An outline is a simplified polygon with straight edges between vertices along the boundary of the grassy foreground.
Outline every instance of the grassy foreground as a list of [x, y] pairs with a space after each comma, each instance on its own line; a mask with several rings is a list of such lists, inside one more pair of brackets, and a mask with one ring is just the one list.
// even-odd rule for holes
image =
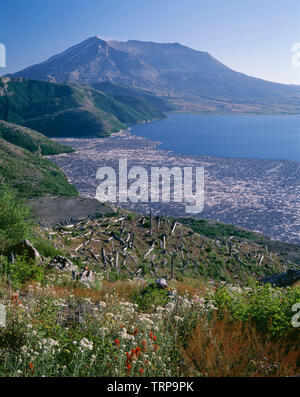
[[[141, 217], [123, 210], [97, 219], [82, 221], [77, 224], [54, 228], [37, 228], [31, 222], [26, 208], [5, 188], [0, 197], [0, 303], [6, 314], [6, 322], [0, 329], [0, 376], [4, 377], [127, 376], [300, 376], [300, 359], [299, 316], [293, 308], [300, 300], [300, 285], [284, 288], [273, 288], [269, 284], [261, 285], [251, 276], [257, 274], [262, 276], [283, 270], [287, 264], [281, 257], [250, 241], [232, 238], [230, 247], [227, 240], [213, 240], [166, 218]], [[30, 239], [42, 256], [38, 261], [23, 255], [16, 255], [13, 261], [4, 255], [12, 244], [25, 238]], [[58, 255], [67, 256], [79, 272], [87, 268], [93, 272], [93, 278], [88, 283], [73, 275], [70, 269], [61, 270], [50, 266], [52, 259]], [[168, 278], [169, 289], [159, 288], [155, 282], [158, 277]]]
[[0, 375], [5, 376], [208, 376], [292, 376], [299, 374], [299, 330], [291, 326], [291, 305], [300, 300], [300, 288], [282, 290], [255, 286], [241, 289], [228, 285], [204, 284], [199, 280], [187, 280], [172, 285], [177, 291], [176, 297], [171, 299], [160, 290], [153, 289], [151, 293], [142, 294], [144, 286], [140, 280], [130, 280], [108, 283], [99, 276], [94, 286], [89, 289], [74, 284], [69, 277], [48, 273], [42, 283], [29, 282], [17, 293], [10, 294], [5, 285], [1, 284], [1, 301], [7, 304], [7, 326], [0, 331]]

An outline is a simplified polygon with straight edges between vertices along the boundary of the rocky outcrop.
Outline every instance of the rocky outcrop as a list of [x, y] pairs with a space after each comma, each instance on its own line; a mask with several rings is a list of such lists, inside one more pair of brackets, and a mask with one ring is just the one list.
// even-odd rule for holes
[[42, 257], [35, 247], [31, 244], [29, 240], [25, 239], [14, 245], [13, 245], [6, 249], [4, 253], [10, 260], [12, 262], [14, 261], [16, 256], [24, 256], [27, 260], [36, 262], [36, 263], [40, 264], [44, 261]]
[[69, 198], [65, 197], [48, 196], [44, 197], [31, 199], [27, 200], [27, 205], [31, 207], [33, 214], [41, 226], [64, 225], [72, 224], [84, 219], [91, 219], [113, 213], [116, 210], [110, 205], [102, 203], [95, 199], [76, 197]]
[[48, 267], [53, 268], [57, 270], [66, 270], [74, 272], [78, 271], [78, 268], [67, 258], [60, 255], [57, 255], [49, 262]]
[[80, 275], [80, 281], [89, 285], [90, 284], [94, 282], [95, 278], [94, 272], [89, 270], [87, 267]]

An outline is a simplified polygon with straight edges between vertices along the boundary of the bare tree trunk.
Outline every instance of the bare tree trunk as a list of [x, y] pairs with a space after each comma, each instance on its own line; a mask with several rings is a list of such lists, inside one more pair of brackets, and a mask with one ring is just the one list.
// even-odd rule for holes
[[106, 257], [105, 250], [106, 249], [102, 248], [102, 260], [104, 265], [104, 269], [107, 269], [107, 262]]
[[132, 231], [130, 236], [129, 247], [131, 248], [135, 247], [134, 246], [135, 233]]
[[232, 242], [229, 240], [228, 242], [229, 250], [228, 254], [230, 258], [232, 255]]
[[160, 220], [160, 215], [157, 215], [156, 220], [157, 220], [157, 224], [158, 230], [160, 227], [160, 222], [161, 218]]
[[151, 237], [153, 233], [152, 222], [152, 212], [150, 212], [150, 235]]
[[171, 280], [174, 280], [175, 278], [175, 265], [174, 263], [176, 255], [175, 251], [172, 255], [171, 264]]
[[177, 225], [177, 221], [175, 221], [172, 227], [170, 235], [172, 236], [174, 232]]
[[163, 249], [165, 253], [166, 247], [166, 236], [164, 233], [163, 238]]
[[119, 252], [117, 249], [116, 253], [115, 264], [115, 269], [118, 275], [120, 273], [119, 264]]
[[260, 255], [262, 256], [260, 257], [258, 262], [258, 266], [260, 266], [264, 258], [264, 255]]
[[155, 246], [155, 242], [154, 240], [149, 250], [145, 253], [144, 258], [145, 259], [151, 252], [154, 248]]

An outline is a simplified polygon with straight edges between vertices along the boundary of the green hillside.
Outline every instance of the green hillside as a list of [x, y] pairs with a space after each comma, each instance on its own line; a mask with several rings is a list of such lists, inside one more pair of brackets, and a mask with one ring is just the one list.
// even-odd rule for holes
[[150, 91], [131, 87], [127, 86], [123, 86], [117, 85], [108, 81], [103, 82], [93, 83], [92, 82], [91, 86], [98, 90], [103, 92], [114, 97], [118, 101], [123, 102], [122, 97], [132, 97], [146, 100], [149, 104], [149, 102], [161, 111], [164, 112], [175, 110], [177, 109], [177, 106], [173, 103], [161, 97], [159, 97], [154, 93]]
[[166, 117], [159, 111], [158, 111], [157, 107], [147, 100], [142, 98], [134, 97], [136, 96], [118, 95], [114, 95], [114, 99], [121, 103], [125, 104], [133, 108], [137, 111], [144, 116], [144, 118], [149, 120], [156, 119], [160, 119], [164, 117]]
[[69, 184], [65, 175], [56, 165], [37, 154], [32, 153], [27, 150], [12, 144], [0, 138], [0, 182], [8, 185], [17, 191], [20, 196], [28, 198], [42, 196], [48, 194], [62, 196], [77, 196], [78, 194], [75, 188]]
[[92, 89], [88, 86], [84, 88], [89, 91], [90, 89], [89, 93], [96, 107], [101, 109], [108, 113], [113, 115], [117, 118], [123, 123], [128, 124], [140, 122], [150, 119], [154, 119], [165, 118], [165, 116], [161, 110], [160, 110], [150, 102], [142, 98], [137, 97], [125, 96], [124, 95], [120, 96], [114, 95], [116, 96], [107, 95], [97, 90]]
[[37, 152], [43, 155], [52, 155], [70, 152], [72, 152], [75, 150], [68, 146], [60, 144], [33, 130], [21, 126], [16, 124], [10, 123], [0, 120], [0, 138], [1, 138], [15, 145], [23, 148], [28, 150], [33, 153]]
[[109, 134], [126, 128], [130, 124], [143, 122], [150, 119], [156, 119], [165, 117], [162, 112], [149, 102], [138, 98], [134, 101], [124, 99], [120, 102], [112, 97], [87, 86], [60, 84], [34, 80], [28, 80], [20, 78], [6, 78], [0, 78], [0, 119], [10, 122], [19, 124], [38, 131], [48, 136], [105, 136]]

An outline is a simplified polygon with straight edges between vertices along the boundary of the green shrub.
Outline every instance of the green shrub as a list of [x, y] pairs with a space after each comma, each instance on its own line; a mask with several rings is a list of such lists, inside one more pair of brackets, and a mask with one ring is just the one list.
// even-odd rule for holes
[[216, 305], [219, 310], [219, 316], [223, 316], [226, 312], [231, 314], [233, 318], [244, 322], [249, 320], [253, 322], [258, 330], [265, 334], [269, 334], [273, 336], [282, 336], [293, 329], [291, 321], [293, 315], [292, 308], [293, 304], [300, 302], [300, 287], [288, 287], [284, 289], [278, 288], [274, 288], [269, 284], [261, 286], [255, 285], [244, 292], [235, 292], [224, 287], [217, 290], [214, 297]]
[[167, 291], [163, 289], [150, 285], [150, 286], [143, 289], [139, 292], [132, 295], [131, 300], [134, 303], [138, 304], [141, 311], [146, 311], [150, 309], [152, 305], [157, 306], [165, 306], [169, 301], [170, 303], [170, 298]]
[[127, 219], [128, 221], [132, 221], [135, 220], [136, 216], [137, 215], [133, 213], [129, 213], [131, 214], [128, 214]]
[[143, 225], [144, 228], [150, 228], [151, 224], [150, 226], [150, 219], [145, 219]]
[[44, 272], [44, 268], [33, 261], [27, 259], [25, 255], [21, 256], [16, 256], [16, 257], [13, 263], [9, 263], [7, 259], [5, 259], [0, 269], [0, 271], [5, 279], [10, 279], [14, 288], [19, 288], [27, 282], [33, 280], [40, 282], [43, 280]]
[[114, 269], [112, 270], [108, 273], [108, 276], [109, 280], [114, 281], [114, 282], [120, 280], [124, 280], [126, 279], [126, 275], [122, 274], [120, 274], [115, 270]]
[[72, 242], [69, 238], [65, 237], [64, 236], [63, 242], [64, 240], [64, 244], [67, 246], [69, 246], [73, 243]]
[[51, 242], [43, 239], [42, 238], [38, 238], [34, 240], [33, 239], [33, 244], [38, 251], [41, 255], [47, 258], [52, 258], [57, 255], [64, 255], [63, 251], [60, 250], [55, 248]]
[[17, 321], [20, 319], [18, 315], [18, 311], [15, 305], [11, 308], [7, 309], [6, 322], [6, 326], [1, 330], [0, 335], [0, 348], [3, 352], [6, 350], [11, 351], [13, 357], [18, 354], [21, 347], [26, 344], [27, 334], [26, 322], [22, 321]]
[[7, 247], [29, 237], [31, 233], [32, 223], [30, 219], [30, 212], [29, 208], [24, 205], [16, 196], [10, 188], [6, 186], [1, 186], [0, 191], [0, 251], [4, 250]]

